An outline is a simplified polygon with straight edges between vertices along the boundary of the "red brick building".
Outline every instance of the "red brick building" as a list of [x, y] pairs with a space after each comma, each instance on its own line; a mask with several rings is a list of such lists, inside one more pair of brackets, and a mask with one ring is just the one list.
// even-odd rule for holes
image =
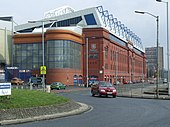
[[[87, 77], [88, 74], [88, 80], [104, 80], [109, 81], [113, 83], [117, 80], [123, 83], [131, 81], [141, 81], [146, 75], [146, 59], [145, 54], [142, 48], [142, 44], [140, 38], [131, 31], [126, 27], [119, 21], [115, 21], [114, 22], [115, 18], [111, 17], [104, 13], [104, 9], [100, 6], [77, 11], [71, 10], [71, 12], [67, 13], [67, 9], [70, 11], [70, 8], [64, 8], [63, 7], [64, 13], [53, 17], [50, 17], [54, 20], [51, 22], [49, 17], [44, 20], [40, 20], [35, 23], [27, 23], [16, 27], [17, 34], [14, 35], [15, 55], [15, 59], [14, 64], [21, 69], [26, 70], [31, 70], [33, 75], [40, 75], [39, 69], [43, 62], [42, 57], [43, 51], [45, 55], [45, 65], [47, 66], [46, 83], [49, 84], [53, 82], [59, 81], [65, 84], [73, 85], [74, 84], [81, 84], [86, 83]], [[44, 51], [42, 44], [42, 30], [44, 30]]]
[[[96, 77], [100, 80], [104, 80], [112, 82], [114, 82], [117, 80], [121, 82], [121, 83], [125, 83], [127, 81], [141, 81], [145, 75], [146, 73], [146, 58], [144, 53], [139, 54], [139, 52], [134, 49], [132, 49], [133, 45], [132, 46], [131, 42], [127, 43], [124, 42], [125, 46], [115, 41], [117, 37], [113, 35], [106, 30], [107, 29], [99, 28], [91, 29], [83, 29], [83, 33], [85, 34], [88, 39], [89, 43], [88, 49], [89, 53], [89, 59], [88, 63], [89, 69], [89, 77]], [[85, 74], [83, 75], [86, 75], [86, 68], [83, 69]], [[86, 67], [86, 62], [84, 62], [84, 67], [85, 67]], [[95, 59], [94, 56], [98, 56]], [[86, 61], [85, 57], [83, 61]], [[111, 39], [110, 35], [111, 36], [113, 37]]]

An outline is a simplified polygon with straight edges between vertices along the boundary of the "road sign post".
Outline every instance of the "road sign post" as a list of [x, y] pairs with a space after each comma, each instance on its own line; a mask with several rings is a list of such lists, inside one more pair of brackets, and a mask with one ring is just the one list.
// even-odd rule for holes
[[41, 66], [40, 69], [40, 74], [45, 75], [46, 73], [46, 66]]
[[41, 66], [40, 69], [40, 74], [43, 75], [42, 83], [43, 91], [45, 91], [45, 80], [46, 70], [46, 66]]

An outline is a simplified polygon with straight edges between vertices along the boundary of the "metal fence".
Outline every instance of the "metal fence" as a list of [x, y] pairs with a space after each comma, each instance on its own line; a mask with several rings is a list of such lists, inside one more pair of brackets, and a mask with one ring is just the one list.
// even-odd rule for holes
[[43, 89], [42, 85], [35, 86], [31, 86], [27, 84], [23, 85], [11, 85], [11, 88], [16, 89], [27, 89], [34, 90]]

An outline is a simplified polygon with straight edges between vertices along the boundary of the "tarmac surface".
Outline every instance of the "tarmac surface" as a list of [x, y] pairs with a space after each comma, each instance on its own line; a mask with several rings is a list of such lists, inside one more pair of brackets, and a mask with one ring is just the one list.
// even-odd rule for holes
[[[0, 114], [4, 114], [2, 115], [0, 115], [0, 125], [15, 124], [27, 122], [31, 122], [35, 121], [52, 119], [57, 118], [65, 117], [73, 115], [77, 115], [88, 111], [92, 109], [93, 108], [89, 105], [84, 104], [82, 103], [76, 102], [72, 100], [72, 101], [69, 102], [64, 104], [59, 105], [47, 106], [38, 107], [25, 109], [14, 109], [0, 110]], [[120, 97], [133, 97], [137, 98], [154, 99], [164, 99], [169, 100], [170, 98], [170, 96], [168, 96], [167, 86], [162, 84], [163, 85], [159, 85], [159, 96], [157, 96], [157, 94], [155, 90], [155, 86], [150, 86], [143, 88], [142, 89], [142, 94], [141, 92], [141, 88], [137, 88], [134, 90], [133, 90], [119, 91], [117, 96]], [[90, 88], [86, 88], [81, 86], [77, 87], [70, 86], [65, 90], [53, 90], [52, 92], [60, 93], [61, 92], [69, 92], [85, 90], [90, 90]]]

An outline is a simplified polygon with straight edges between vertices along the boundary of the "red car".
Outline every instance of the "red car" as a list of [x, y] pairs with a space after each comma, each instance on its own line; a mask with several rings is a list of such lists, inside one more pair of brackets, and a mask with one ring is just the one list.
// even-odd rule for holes
[[94, 82], [94, 83], [91, 87], [91, 92], [92, 96], [99, 95], [100, 96], [105, 95], [106, 96], [110, 95], [114, 97], [114, 99], [117, 95], [117, 92], [114, 86], [109, 82], [104, 81], [100, 81], [98, 82]]

